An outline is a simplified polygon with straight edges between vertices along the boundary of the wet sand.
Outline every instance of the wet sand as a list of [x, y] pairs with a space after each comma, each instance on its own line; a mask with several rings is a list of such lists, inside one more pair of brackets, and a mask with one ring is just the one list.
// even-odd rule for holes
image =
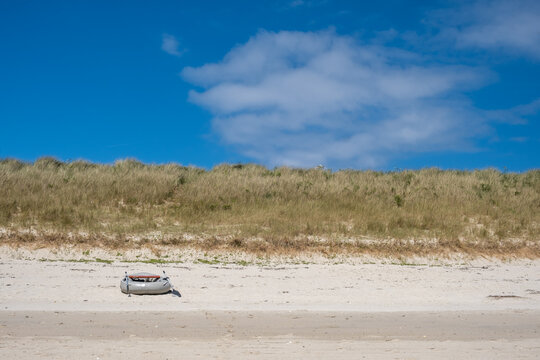
[[376, 358], [386, 359], [401, 358], [512, 358], [533, 359], [540, 355], [540, 311], [454, 312], [387, 312], [383, 313], [294, 311], [286, 312], [235, 311], [149, 312], [42, 312], [2, 311], [0, 315], [0, 357], [6, 359], [14, 358], [23, 359], [41, 358], [72, 359], [76, 356], [95, 359], [134, 358], [252, 358], [274, 358], [295, 359], [309, 355], [316, 358], [331, 357], [341, 359]]

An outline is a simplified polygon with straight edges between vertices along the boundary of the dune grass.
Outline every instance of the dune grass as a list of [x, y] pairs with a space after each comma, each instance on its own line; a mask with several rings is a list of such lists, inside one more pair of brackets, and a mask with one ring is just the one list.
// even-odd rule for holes
[[493, 169], [472, 171], [428, 169], [384, 172], [370, 171], [277, 168], [271, 169], [256, 165], [220, 165], [209, 171], [175, 164], [149, 165], [130, 159], [118, 161], [113, 165], [96, 164], [83, 161], [63, 162], [46, 157], [29, 164], [13, 159], [0, 160], [0, 225], [4, 230], [0, 235], [2, 242], [29, 242], [46, 241], [51, 244], [95, 242], [108, 247], [128, 246], [134, 241], [171, 246], [185, 246], [258, 252], [300, 252], [304, 251], [361, 253], [366, 252], [423, 254], [449, 251], [491, 255], [501, 254], [540, 257], [540, 169], [521, 173], [504, 173]]

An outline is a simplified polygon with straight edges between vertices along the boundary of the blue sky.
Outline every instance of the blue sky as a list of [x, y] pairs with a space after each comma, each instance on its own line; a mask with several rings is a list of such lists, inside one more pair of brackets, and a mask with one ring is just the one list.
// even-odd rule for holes
[[109, 163], [120, 158], [132, 157], [151, 163], [175, 162], [209, 168], [219, 163], [253, 162], [272, 167], [282, 165], [309, 167], [321, 164], [331, 168], [382, 169], [437, 167], [467, 169], [493, 167], [515, 171], [539, 168], [540, 138], [540, 3], [536, 1], [387, 1], [383, 2], [339, 1], [116, 1], [28, 1], [0, 2], [0, 158], [13, 157], [30, 161], [45, 155], [67, 160], [81, 159]]

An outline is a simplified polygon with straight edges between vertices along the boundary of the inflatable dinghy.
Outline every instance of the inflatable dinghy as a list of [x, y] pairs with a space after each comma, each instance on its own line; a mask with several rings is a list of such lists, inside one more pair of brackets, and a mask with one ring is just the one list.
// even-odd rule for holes
[[126, 273], [125, 277], [121, 280], [120, 287], [122, 292], [128, 294], [128, 295], [133, 294], [141, 295], [146, 294], [163, 294], [172, 290], [172, 285], [169, 280], [164, 271], [162, 276], [144, 272], [129, 275]]

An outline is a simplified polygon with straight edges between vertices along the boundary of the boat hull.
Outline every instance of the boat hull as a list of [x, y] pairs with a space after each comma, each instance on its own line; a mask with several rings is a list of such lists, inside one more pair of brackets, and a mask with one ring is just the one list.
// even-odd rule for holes
[[[129, 294], [143, 295], [146, 294], [154, 295], [157, 294], [163, 294], [169, 292], [171, 289], [171, 285], [168, 279], [163, 279], [163, 278], [153, 282], [141, 282], [129, 280]], [[124, 293], [128, 293], [128, 285], [124, 277], [120, 284], [121, 291]]]

